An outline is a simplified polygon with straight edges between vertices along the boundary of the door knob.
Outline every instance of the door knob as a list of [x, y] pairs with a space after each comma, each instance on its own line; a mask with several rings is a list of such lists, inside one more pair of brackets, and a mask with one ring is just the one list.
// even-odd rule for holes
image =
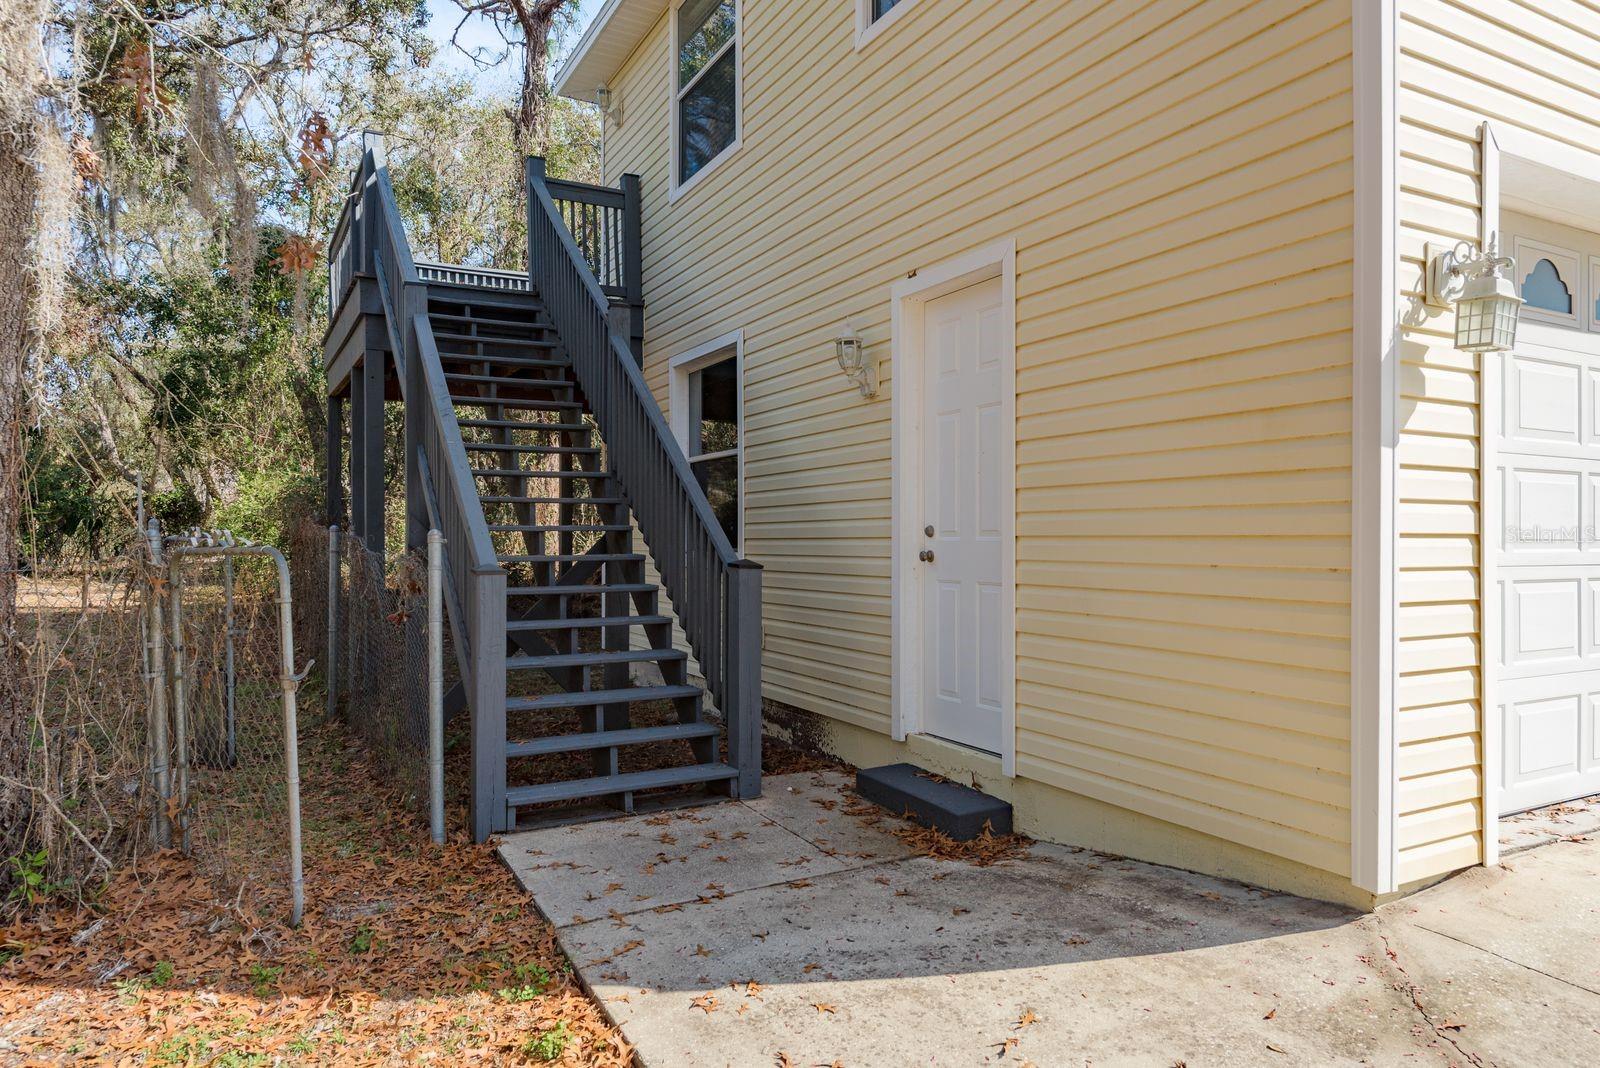
[[933, 562], [934, 558], [934, 552], [926, 549], [919, 552], [919, 560], [926, 562]]

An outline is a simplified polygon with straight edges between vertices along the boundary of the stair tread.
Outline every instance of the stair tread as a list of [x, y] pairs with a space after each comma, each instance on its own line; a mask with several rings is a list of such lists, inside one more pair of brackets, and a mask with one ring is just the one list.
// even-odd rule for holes
[[465, 448], [469, 451], [496, 451], [564, 455], [575, 455], [598, 454], [601, 450], [594, 446], [560, 446], [465, 442]]
[[514, 477], [603, 480], [611, 477], [608, 472], [598, 471], [555, 471], [520, 468], [472, 468], [474, 475], [486, 477]]
[[592, 432], [594, 428], [584, 423], [550, 423], [527, 420], [498, 420], [469, 418], [457, 419], [458, 426], [481, 428], [530, 429], [543, 431], [577, 433], [586, 431]]
[[490, 523], [487, 528], [492, 532], [530, 533], [543, 532], [568, 533], [595, 532], [618, 532], [630, 530], [632, 525], [626, 524], [500, 524]]
[[648, 771], [511, 788], [506, 793], [507, 806], [512, 808], [545, 802], [663, 787], [725, 780], [737, 777], [738, 771], [724, 763], [708, 763]]
[[[526, 409], [554, 410], [561, 409], [582, 409], [582, 403], [577, 401], [564, 401], [516, 397], [487, 397], [479, 395], [460, 395], [452, 393], [449, 398], [455, 405], [470, 406], [499, 406]], [[501, 379], [499, 384], [529, 386], [538, 384]]]
[[628, 745], [648, 744], [663, 741], [688, 740], [715, 736], [719, 731], [715, 724], [700, 722], [637, 728], [630, 728], [507, 742], [507, 758], [514, 758]]
[[[428, 317], [460, 322], [550, 331], [554, 332], [554, 326], [546, 321], [511, 320], [471, 315], [463, 315], [450, 312], [434, 311], [430, 309]], [[518, 307], [520, 311], [522, 306], [489, 301], [484, 301], [483, 306], [494, 305], [504, 307]], [[544, 311], [543, 303], [536, 303], [535, 306], [525, 308], [531, 312]], [[475, 302], [471, 300], [446, 301], [471, 307]]]
[[532, 711], [674, 699], [698, 696], [704, 692], [699, 686], [684, 684], [680, 685], [646, 686], [545, 694], [532, 697], [513, 697], [506, 700], [507, 711]]
[[643, 554], [635, 553], [575, 553], [573, 554], [510, 554], [498, 555], [496, 559], [505, 562], [544, 563], [562, 563], [588, 561], [593, 562], [642, 562], [645, 558]]
[[600, 628], [629, 625], [657, 625], [670, 623], [672, 618], [664, 615], [637, 615], [635, 616], [595, 617], [572, 619], [546, 619], [526, 620], [512, 619], [507, 622], [507, 631], [532, 630], [545, 630], [591, 628]]
[[565, 504], [580, 505], [587, 504], [611, 506], [625, 504], [623, 497], [529, 497], [506, 495], [479, 495], [480, 503], [495, 504], [549, 504], [556, 505]]
[[563, 597], [590, 595], [647, 593], [657, 591], [659, 587], [650, 583], [614, 583], [612, 584], [586, 584], [548, 585], [521, 587], [508, 587], [506, 592], [508, 597], [542, 597], [546, 596]]
[[521, 670], [597, 666], [613, 664], [672, 661], [687, 659], [687, 653], [674, 649], [630, 649], [587, 652], [506, 657], [507, 670]]
[[[475, 344], [483, 344], [487, 343], [546, 349], [559, 348], [558, 341], [517, 337], [501, 337], [461, 333], [453, 331], [442, 331], [435, 329], [434, 334], [436, 340], [460, 341]], [[567, 365], [568, 361], [542, 361]]]
[[473, 382], [500, 385], [535, 386], [541, 388], [555, 388], [570, 389], [574, 388], [574, 383], [561, 379], [535, 378], [514, 378], [507, 375], [487, 375], [458, 372], [446, 372], [444, 377], [449, 381], [462, 382]]

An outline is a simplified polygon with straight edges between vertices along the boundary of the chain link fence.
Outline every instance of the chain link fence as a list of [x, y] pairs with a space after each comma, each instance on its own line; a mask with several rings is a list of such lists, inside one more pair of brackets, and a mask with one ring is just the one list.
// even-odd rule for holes
[[[327, 709], [349, 733], [360, 739], [383, 776], [399, 790], [416, 815], [430, 813], [429, 668], [427, 566], [423, 553], [383, 555], [367, 548], [360, 540], [308, 521], [295, 527], [290, 546], [297, 586], [296, 635], [324, 661], [320, 677], [328, 693]], [[454, 656], [445, 644], [442, 689], [447, 693], [455, 683]], [[337, 555], [337, 569], [329, 565], [330, 546]], [[333, 583], [332, 622], [329, 612], [330, 579]], [[327, 644], [330, 625], [335, 639], [334, 649]]]
[[148, 831], [157, 799], [147, 777], [149, 684], [144, 608], [147, 575], [139, 551], [101, 556], [32, 561], [16, 574], [18, 656], [23, 699], [27, 702], [29, 754], [24, 781], [0, 783], [0, 787], [31, 793], [31, 825], [18, 837], [31, 844], [29, 850], [10, 859], [13, 904], [31, 905], [47, 897], [92, 896], [111, 872], [149, 845]]
[[291, 632], [282, 623], [282, 597], [292, 598], [292, 583], [285, 584], [275, 549], [233, 546], [227, 534], [169, 538], [163, 548], [167, 583], [165, 606], [173, 779], [174, 843], [190, 854], [214, 880], [272, 912], [287, 912], [298, 922], [302, 899], [300, 860], [297, 670]]

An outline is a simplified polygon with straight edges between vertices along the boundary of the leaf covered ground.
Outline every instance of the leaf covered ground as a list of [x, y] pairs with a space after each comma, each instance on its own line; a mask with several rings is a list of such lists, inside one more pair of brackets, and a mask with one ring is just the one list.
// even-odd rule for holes
[[474, 846], [459, 836], [443, 847], [432, 846], [421, 823], [383, 787], [366, 761], [335, 728], [319, 728], [303, 735], [306, 919], [298, 930], [286, 925], [287, 899], [279, 879], [265, 876], [230, 894], [180, 853], [159, 853], [120, 873], [92, 908], [45, 909], [0, 930], [0, 1064], [265, 1065], [274, 1064], [519, 1063], [597, 1066], [631, 1064], [632, 1051], [577, 984], [552, 932], [489, 847]]

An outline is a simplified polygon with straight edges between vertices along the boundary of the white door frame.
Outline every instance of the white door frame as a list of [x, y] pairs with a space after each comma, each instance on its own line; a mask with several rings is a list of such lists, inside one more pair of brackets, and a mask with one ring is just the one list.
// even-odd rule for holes
[[909, 556], [922, 541], [923, 418], [925, 345], [923, 311], [929, 301], [995, 277], [1001, 281], [1002, 325], [1001, 378], [1002, 424], [1010, 430], [1003, 436], [1000, 468], [1011, 480], [999, 495], [1004, 505], [999, 519], [1002, 545], [1002, 617], [1012, 621], [1002, 640], [1001, 660], [1010, 668], [1002, 683], [1001, 752], [1002, 774], [1015, 775], [1016, 723], [1015, 495], [1016, 491], [1015, 241], [1009, 240], [975, 249], [937, 265], [915, 270], [891, 287], [892, 479], [891, 589], [892, 662], [891, 673], [891, 732], [898, 742], [922, 730], [923, 589], [927, 571]]

